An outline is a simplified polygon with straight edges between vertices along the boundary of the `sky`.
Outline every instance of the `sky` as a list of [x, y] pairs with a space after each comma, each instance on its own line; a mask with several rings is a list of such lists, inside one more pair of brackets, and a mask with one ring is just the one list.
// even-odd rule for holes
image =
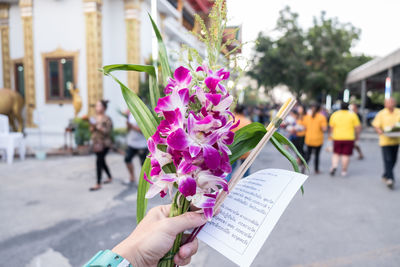
[[[311, 27], [314, 16], [319, 16], [321, 11], [326, 11], [326, 17], [338, 17], [339, 21], [343, 23], [350, 22], [356, 27], [361, 29], [361, 36], [359, 40], [352, 49], [352, 52], [359, 54], [363, 53], [370, 56], [384, 56], [392, 52], [400, 47], [400, 0], [325, 0], [227, 0], [228, 6], [228, 16], [230, 20], [229, 25], [235, 25], [242, 24], [243, 29], [242, 36], [243, 42], [254, 41], [257, 37], [259, 32], [262, 31], [267, 33], [273, 30], [279, 15], [279, 11], [287, 5], [295, 12], [299, 13], [299, 23], [304, 28]], [[244, 56], [249, 57], [252, 55], [251, 44], [243, 49]]]

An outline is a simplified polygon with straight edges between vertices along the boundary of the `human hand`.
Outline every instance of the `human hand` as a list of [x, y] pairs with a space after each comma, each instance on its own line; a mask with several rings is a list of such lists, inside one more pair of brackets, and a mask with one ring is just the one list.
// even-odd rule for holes
[[[170, 218], [168, 217], [171, 205], [165, 205], [152, 208], [145, 217], [128, 237], [111, 250], [123, 257], [131, 263], [134, 267], [151, 266], [157, 266], [159, 261], [172, 247], [176, 237], [180, 233], [186, 230], [200, 226], [206, 223], [207, 219], [201, 214], [194, 212], [186, 212], [185, 214]], [[182, 266], [190, 263], [191, 257], [197, 252], [198, 246], [197, 238], [195, 240], [182, 246], [174, 257], [175, 264]]]

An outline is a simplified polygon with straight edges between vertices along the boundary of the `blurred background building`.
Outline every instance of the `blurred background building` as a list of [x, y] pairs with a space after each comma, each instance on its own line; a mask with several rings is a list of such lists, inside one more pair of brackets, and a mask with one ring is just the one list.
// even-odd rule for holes
[[346, 80], [346, 86], [352, 95], [361, 99], [361, 109], [363, 116], [364, 124], [369, 124], [376, 114], [378, 109], [380, 109], [383, 103], [384, 99], [388, 95], [394, 97], [400, 104], [400, 48], [383, 57], [378, 57], [356, 68], [348, 73]]
[[[47, 147], [58, 147], [64, 145], [63, 133], [74, 113], [71, 94], [67, 87], [68, 82], [72, 82], [75, 88], [79, 88], [82, 101], [82, 109], [78, 116], [93, 115], [95, 103], [102, 98], [110, 100], [108, 113], [114, 121], [115, 128], [125, 126], [125, 119], [120, 114], [120, 110], [126, 107], [116, 83], [97, 70], [104, 65], [120, 63], [143, 64], [151, 64], [152, 27], [148, 15], [151, 11], [151, 0], [2, 0], [0, 6], [1, 51], [0, 68], [0, 88], [10, 88], [19, 92], [25, 99], [24, 119], [28, 145], [33, 147], [37, 146], [39, 129], [43, 138], [43, 145]], [[197, 49], [203, 57], [206, 49], [189, 31], [200, 31], [199, 26], [195, 23], [194, 14], [199, 14], [206, 22], [213, 1], [203, 0], [157, 0], [157, 20], [169, 53], [171, 64], [178, 65], [178, 54], [170, 51], [179, 51], [181, 44], [186, 44]], [[145, 76], [134, 72], [126, 74], [121, 72], [117, 76], [133, 90], [137, 92], [141, 82], [145, 81]]]

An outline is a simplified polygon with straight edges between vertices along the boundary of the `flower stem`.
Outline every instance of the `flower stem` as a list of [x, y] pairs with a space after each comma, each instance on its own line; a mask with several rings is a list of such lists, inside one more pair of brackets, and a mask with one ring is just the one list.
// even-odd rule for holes
[[[178, 191], [175, 195], [172, 203], [170, 212], [169, 217], [174, 217], [182, 214], [188, 211], [190, 202]], [[175, 266], [174, 261], [173, 259], [175, 255], [179, 250], [181, 244], [183, 233], [181, 233], [177, 235], [172, 248], [171, 249], [160, 261], [158, 264], [158, 267], [171, 267]]]

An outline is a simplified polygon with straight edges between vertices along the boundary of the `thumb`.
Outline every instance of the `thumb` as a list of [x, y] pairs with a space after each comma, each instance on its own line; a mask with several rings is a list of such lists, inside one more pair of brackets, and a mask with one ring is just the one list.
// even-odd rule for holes
[[204, 214], [200, 214], [195, 212], [187, 212], [183, 214], [178, 216], [169, 218], [166, 221], [168, 222], [164, 225], [169, 228], [167, 230], [170, 234], [176, 235], [186, 230], [200, 226], [206, 223], [207, 219], [205, 218]]

